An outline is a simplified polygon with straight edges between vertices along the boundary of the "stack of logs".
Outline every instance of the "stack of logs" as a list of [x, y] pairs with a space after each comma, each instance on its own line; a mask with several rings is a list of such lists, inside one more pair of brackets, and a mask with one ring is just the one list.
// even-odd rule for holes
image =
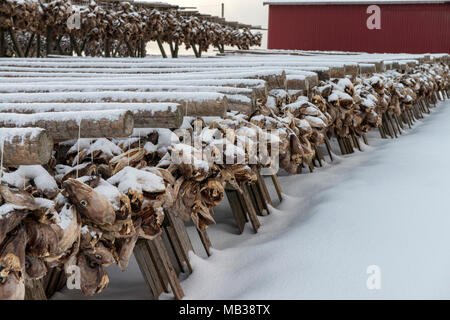
[[240, 29], [192, 16], [186, 17], [176, 10], [160, 11], [143, 7], [136, 7], [128, 2], [114, 2], [107, 8], [91, 0], [88, 6], [73, 7], [66, 0], [55, 0], [48, 2], [37, 0], [3, 0], [0, 5], [0, 57], [10, 56], [25, 57], [38, 57], [53, 53], [111, 57], [109, 56], [142, 57], [146, 55], [145, 48], [147, 42], [156, 40], [163, 56], [168, 57], [162, 45], [167, 42], [170, 46], [172, 57], [178, 57], [178, 47], [184, 44], [187, 49], [192, 48], [198, 58], [212, 46], [223, 52], [225, 46], [233, 46], [244, 49], [261, 45], [262, 35], [258, 33], [254, 34], [248, 29]]
[[[362, 137], [367, 144], [365, 133], [379, 127], [382, 137], [399, 135], [403, 128], [429, 112], [430, 104], [447, 97], [450, 83], [448, 64], [421, 64], [409, 73], [390, 71], [367, 78], [323, 80], [306, 95], [293, 96], [284, 89], [272, 90], [267, 98], [260, 100], [256, 111], [248, 115], [230, 111], [222, 118], [186, 118], [180, 129], [133, 129], [133, 118], [129, 111], [96, 111], [80, 113], [60, 112], [41, 115], [1, 114], [2, 126], [41, 127], [0, 129], [2, 156], [0, 195], [0, 299], [24, 299], [26, 285], [31, 286], [48, 276], [50, 270], [62, 269], [70, 276], [74, 266], [79, 267], [81, 278], [80, 288], [85, 295], [98, 294], [108, 285], [108, 278], [105, 267], [115, 263], [124, 271], [135, 247], [143, 239], [155, 242], [151, 246], [164, 257], [160, 237], [164, 230], [164, 223], [173, 219], [191, 220], [199, 232], [208, 253], [206, 228], [214, 222], [213, 209], [222, 202], [226, 192], [241, 233], [247, 217], [256, 231], [260, 228], [257, 214], [269, 213], [271, 201], [259, 171], [271, 167], [278, 158], [280, 167], [293, 175], [306, 166], [312, 171], [317, 160], [320, 166], [323, 158], [320, 148], [323, 143], [332, 157], [330, 139], [336, 137], [343, 154], [353, 152]], [[169, 278], [172, 289], [177, 298], [183, 297], [181, 288]], [[80, 130], [81, 119], [89, 124], [89, 130]], [[248, 214], [239, 216], [244, 210]], [[185, 252], [183, 259], [188, 263]]]

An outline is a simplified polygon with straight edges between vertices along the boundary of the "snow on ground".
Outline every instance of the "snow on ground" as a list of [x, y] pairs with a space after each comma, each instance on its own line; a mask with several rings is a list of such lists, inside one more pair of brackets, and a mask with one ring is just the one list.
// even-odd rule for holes
[[[237, 235], [227, 203], [216, 209], [217, 225], [211, 227], [208, 231], [215, 248], [211, 257], [206, 259], [193, 228], [188, 229], [201, 256], [191, 255], [194, 272], [181, 283], [188, 299], [387, 299], [450, 298], [450, 168], [448, 164], [450, 153], [450, 101], [447, 101], [397, 140], [381, 140], [377, 131], [368, 134], [370, 146], [364, 146], [364, 151], [345, 156], [336, 156], [336, 160], [311, 174], [280, 177], [285, 199], [269, 216], [261, 218], [262, 228], [255, 235], [248, 224], [243, 235]], [[108, 268], [111, 280], [108, 288], [94, 299], [146, 299], [150, 297], [133, 258], [128, 271], [122, 273], [116, 268]], [[381, 269], [381, 290], [367, 290], [367, 267], [375, 264]], [[66, 290], [57, 294], [55, 298], [84, 298], [79, 292]]]

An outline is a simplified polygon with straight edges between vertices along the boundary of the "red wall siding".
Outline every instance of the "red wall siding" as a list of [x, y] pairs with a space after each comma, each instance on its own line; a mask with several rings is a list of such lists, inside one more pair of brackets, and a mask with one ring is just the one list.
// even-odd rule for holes
[[269, 49], [335, 50], [344, 51], [352, 51], [406, 53], [450, 53], [450, 3], [434, 4], [380, 5], [381, 10], [381, 30], [369, 30], [366, 26], [367, 19], [370, 15], [366, 13], [368, 5], [271, 5], [269, 11], [269, 28], [268, 45]]

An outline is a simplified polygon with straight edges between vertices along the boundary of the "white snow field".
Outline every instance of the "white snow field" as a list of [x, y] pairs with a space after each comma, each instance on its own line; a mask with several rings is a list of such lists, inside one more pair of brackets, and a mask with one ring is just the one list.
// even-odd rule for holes
[[[208, 229], [214, 248], [211, 258], [206, 258], [199, 242], [193, 244], [200, 256], [192, 254], [193, 273], [181, 283], [187, 299], [433, 299], [450, 299], [450, 100], [432, 110], [432, 115], [428, 116], [395, 140], [381, 140], [376, 129], [368, 135], [370, 146], [364, 146], [364, 151], [345, 156], [337, 156], [334, 162], [310, 173], [280, 177], [285, 199], [273, 209], [271, 215], [260, 218], [262, 226], [256, 235], [248, 225], [242, 235], [237, 235], [226, 200], [216, 211], [217, 224]], [[111, 279], [109, 289], [90, 299], [148, 299], [150, 296], [133, 258], [128, 270], [122, 273], [115, 267], [107, 269]], [[368, 278], [367, 267], [377, 265], [381, 272], [381, 289], [369, 290], [365, 284]], [[55, 295], [54, 299], [87, 299], [79, 291], [66, 289]], [[199, 238], [191, 227], [192, 238]]]

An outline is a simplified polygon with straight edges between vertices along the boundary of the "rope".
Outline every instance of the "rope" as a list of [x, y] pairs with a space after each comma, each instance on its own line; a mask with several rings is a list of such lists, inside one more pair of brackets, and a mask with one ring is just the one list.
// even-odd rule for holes
[[128, 155], [127, 153], [128, 166], [130, 166], [130, 149], [131, 141], [131, 137], [129, 137], [128, 142]]
[[81, 121], [82, 121], [80, 118], [79, 127], [78, 133], [77, 148], [77, 160], [76, 175], [76, 179], [78, 179], [78, 170], [79, 160], [80, 144], [81, 128]]
[[141, 146], [140, 142], [141, 138], [141, 132], [142, 131], [138, 130], [138, 146], [140, 151]]
[[1, 143], [2, 143], [1, 150], [0, 168], [0, 183], [3, 176], [3, 165], [4, 149], [4, 138]]

